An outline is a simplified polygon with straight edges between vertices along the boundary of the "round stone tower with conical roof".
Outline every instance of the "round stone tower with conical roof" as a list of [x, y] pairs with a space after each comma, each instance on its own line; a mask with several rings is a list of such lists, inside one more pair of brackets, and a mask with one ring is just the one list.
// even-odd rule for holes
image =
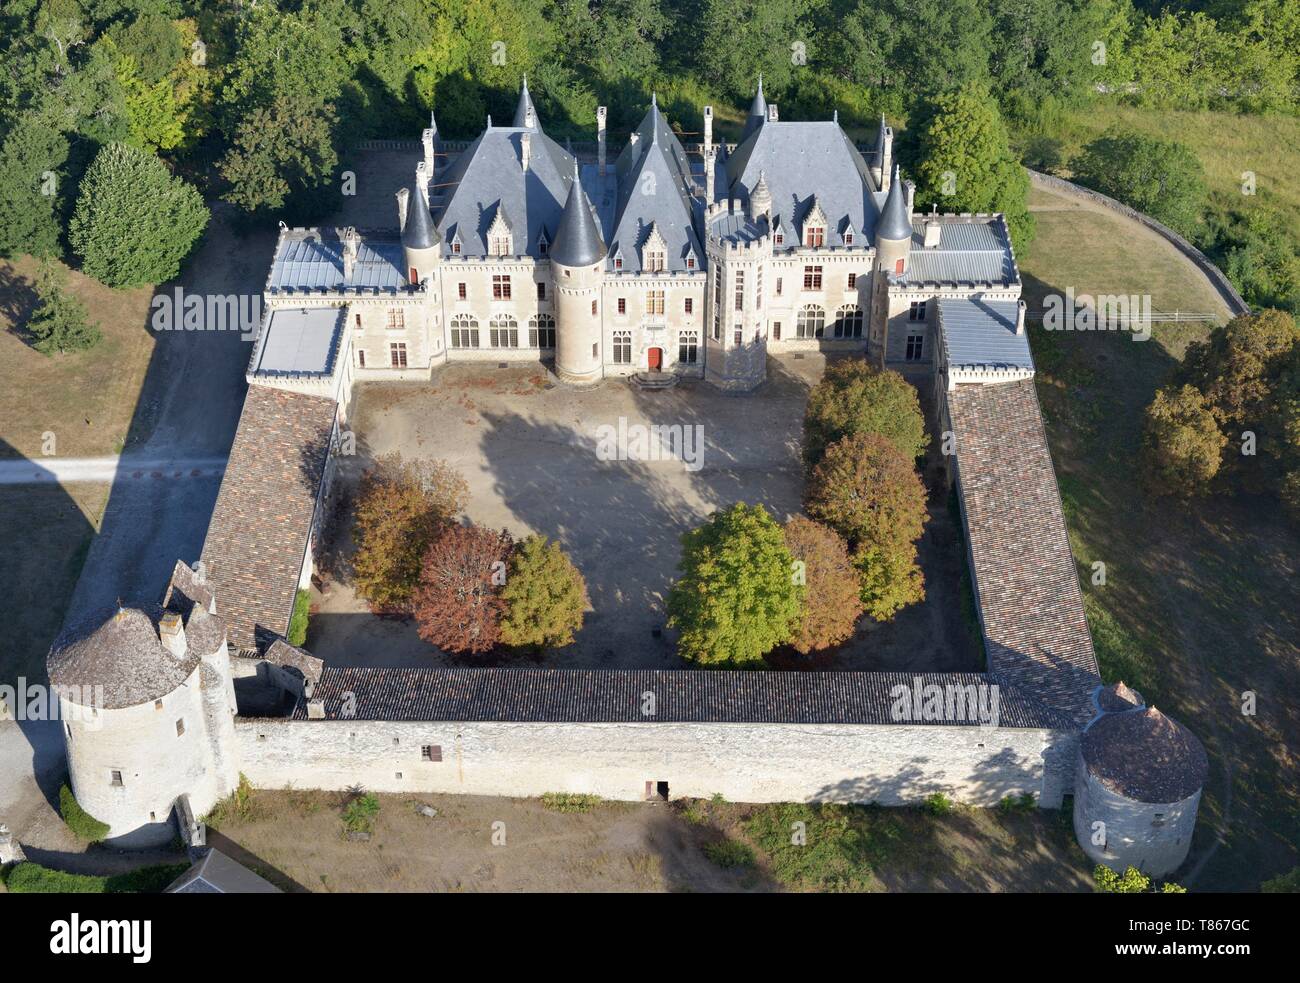
[[1073, 820], [1078, 841], [1091, 860], [1121, 873], [1130, 865], [1153, 877], [1165, 877], [1183, 864], [1189, 850], [1209, 761], [1203, 746], [1191, 732], [1153, 707], [1147, 707], [1141, 695], [1122, 682], [1095, 690], [1093, 700], [1098, 714], [1081, 734], [1077, 762]]
[[236, 704], [228, 654], [226, 628], [206, 590], [190, 588], [191, 598], [173, 585], [163, 606], [109, 607], [64, 630], [51, 649], [47, 665], [50, 682], [58, 696], [72, 792], [84, 811], [109, 825], [108, 842], [133, 849], [170, 842], [177, 832], [172, 813], [184, 805], [191, 816], [202, 816], [236, 787], [239, 777], [234, 729]]
[[604, 262], [607, 252], [590, 203], [581, 186], [576, 160], [573, 177], [564, 211], [548, 253], [553, 269], [556, 298], [556, 372], [561, 381], [578, 386], [598, 382], [603, 375], [602, 344], [601, 292]]
[[440, 239], [431, 214], [428, 187], [432, 177], [426, 164], [423, 160], [417, 167], [415, 189], [399, 191], [399, 218], [401, 222], [401, 239], [408, 283], [416, 287], [425, 280], [434, 277], [440, 257]]
[[913, 232], [907, 192], [897, 166], [895, 166], [885, 201], [881, 210], [875, 232], [876, 242], [876, 268], [880, 274], [897, 276], [906, 272]]

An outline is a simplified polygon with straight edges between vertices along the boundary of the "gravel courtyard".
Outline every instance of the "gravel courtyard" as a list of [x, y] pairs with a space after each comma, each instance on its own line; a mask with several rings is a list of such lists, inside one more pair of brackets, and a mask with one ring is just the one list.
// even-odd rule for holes
[[[799, 511], [803, 485], [798, 443], [808, 390], [825, 369], [822, 355], [769, 360], [769, 380], [754, 394], [732, 397], [692, 379], [667, 392], [645, 392], [615, 379], [590, 392], [561, 388], [542, 365], [497, 368], [496, 363], [449, 365], [424, 384], [370, 384], [359, 387], [352, 420], [358, 438], [357, 456], [342, 462], [339, 480], [350, 494], [362, 469], [377, 456], [397, 450], [406, 458], [445, 459], [465, 477], [470, 487], [469, 518], [480, 524], [507, 529], [518, 538], [537, 531], [561, 542], [585, 577], [593, 606], [573, 646], [544, 655], [543, 666], [667, 669], [684, 665], [665, 626], [664, 602], [680, 556], [679, 537], [714, 511], [738, 501], [763, 503], [781, 522]], [[883, 626], [864, 621], [855, 639], [817, 664], [829, 668], [952, 671], [982, 668], [978, 646], [962, 616], [960, 543], [944, 497], [938, 495], [921, 549], [928, 599]], [[320, 591], [315, 591], [307, 647], [331, 665], [450, 665], [449, 658], [419, 639], [411, 621], [371, 616], [346, 581], [349, 515], [340, 518]], [[646, 460], [602, 460], [597, 451], [602, 427], [619, 428], [621, 419], [629, 426], [681, 426], [703, 436], [701, 458]]]

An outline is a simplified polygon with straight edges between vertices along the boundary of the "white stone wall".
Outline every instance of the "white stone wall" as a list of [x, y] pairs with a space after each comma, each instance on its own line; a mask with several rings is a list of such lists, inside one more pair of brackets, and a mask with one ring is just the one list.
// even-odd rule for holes
[[1152, 877], [1165, 877], [1182, 865], [1189, 851], [1201, 795], [1200, 790], [1180, 802], [1165, 804], [1142, 803], [1122, 796], [1105, 787], [1087, 769], [1081, 755], [1076, 755], [1076, 783], [1073, 820], [1077, 840], [1093, 862], [1106, 865], [1119, 874], [1132, 865]]
[[[1006, 795], [1041, 792], [1044, 780], [1043, 750], [1059, 736], [1043, 730], [921, 726], [659, 723], [544, 723], [236, 720], [241, 769], [255, 786], [340, 789], [358, 785], [377, 791], [533, 796], [552, 791], [585, 792], [623, 801], [643, 798], [646, 782], [669, 782], [670, 797], [707, 797], [719, 792], [732, 801], [876, 801], [886, 805], [913, 802], [939, 790], [965, 802], [990, 806]], [[440, 748], [441, 762], [422, 761], [423, 744]]]

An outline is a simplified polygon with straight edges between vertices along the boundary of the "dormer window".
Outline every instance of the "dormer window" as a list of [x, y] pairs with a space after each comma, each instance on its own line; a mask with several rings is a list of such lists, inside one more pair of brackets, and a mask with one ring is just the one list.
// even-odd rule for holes
[[845, 246], [852, 246], [854, 241], [854, 234], [852, 229], [847, 229], [844, 233], [843, 239]]
[[784, 236], [783, 231], [777, 230], [774, 235], [774, 245], [783, 245], [784, 241]]
[[507, 256], [512, 254], [512, 237], [507, 236], [493, 236], [490, 240], [490, 250], [493, 255], [500, 256]]
[[615, 254], [613, 261], [613, 268], [616, 270], [623, 270], [623, 258], [620, 251]]
[[650, 231], [642, 248], [642, 268], [644, 272], [663, 272], [666, 268], [667, 246], [657, 228], [657, 224], [652, 224]]
[[697, 267], [695, 254], [692, 252], [686, 256], [685, 264], [687, 270], [695, 270]]
[[451, 251], [453, 255], [460, 255], [462, 251], [462, 243], [458, 232], [456, 233], [451, 240]]
[[660, 272], [664, 270], [666, 266], [666, 257], [664, 251], [648, 250], [644, 254], [643, 266], [646, 272]]
[[825, 234], [825, 228], [822, 226], [808, 226], [805, 230], [805, 239], [804, 246], [812, 248], [818, 248], [824, 246]]
[[539, 255], [544, 256], [548, 254], [549, 243], [545, 231], [540, 233], [538, 241], [538, 251]]
[[490, 255], [503, 256], [513, 255], [513, 237], [511, 228], [500, 206], [498, 206], [495, 216], [487, 234]]

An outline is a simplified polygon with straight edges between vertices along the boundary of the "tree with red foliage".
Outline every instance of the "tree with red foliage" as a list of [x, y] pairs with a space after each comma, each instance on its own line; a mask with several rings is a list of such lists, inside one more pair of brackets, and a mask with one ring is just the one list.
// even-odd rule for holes
[[420, 637], [446, 652], [457, 654], [487, 652], [500, 641], [501, 621], [507, 607], [501, 592], [513, 546], [509, 533], [471, 525], [456, 524], [445, 528], [425, 554], [412, 608]]

